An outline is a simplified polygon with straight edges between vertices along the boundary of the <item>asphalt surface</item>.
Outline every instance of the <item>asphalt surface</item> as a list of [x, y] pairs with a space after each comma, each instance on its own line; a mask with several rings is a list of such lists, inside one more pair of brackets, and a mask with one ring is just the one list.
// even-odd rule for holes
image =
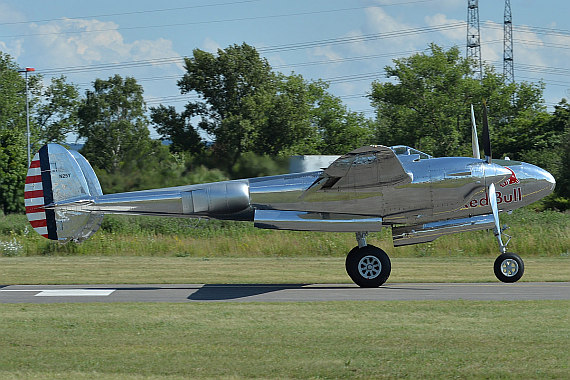
[[438, 300], [570, 300], [570, 282], [544, 283], [528, 283], [522, 282], [513, 284], [491, 283], [389, 283], [377, 288], [368, 289], [346, 284], [217, 284], [111, 285], [18, 285], [0, 286], [0, 303], [100, 303], [123, 302], [297, 302], [320, 301], [345, 301]]

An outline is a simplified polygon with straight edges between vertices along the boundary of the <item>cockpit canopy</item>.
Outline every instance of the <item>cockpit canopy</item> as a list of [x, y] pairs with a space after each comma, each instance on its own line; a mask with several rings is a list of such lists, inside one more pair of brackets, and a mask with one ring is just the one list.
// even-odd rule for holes
[[397, 146], [392, 146], [390, 147], [394, 152], [397, 156], [419, 156], [419, 159], [429, 159], [433, 158], [432, 156], [415, 149], [408, 146], [402, 145], [395, 145]]

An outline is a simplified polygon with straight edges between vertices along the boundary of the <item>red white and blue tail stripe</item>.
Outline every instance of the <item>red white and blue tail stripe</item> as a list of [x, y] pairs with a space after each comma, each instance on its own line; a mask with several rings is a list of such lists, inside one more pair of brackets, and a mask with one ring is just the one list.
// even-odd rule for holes
[[44, 206], [53, 203], [53, 198], [50, 169], [48, 150], [47, 144], [34, 156], [27, 174], [24, 193], [26, 213], [29, 222], [36, 232], [45, 237], [54, 240], [58, 240], [54, 211], [44, 209]]

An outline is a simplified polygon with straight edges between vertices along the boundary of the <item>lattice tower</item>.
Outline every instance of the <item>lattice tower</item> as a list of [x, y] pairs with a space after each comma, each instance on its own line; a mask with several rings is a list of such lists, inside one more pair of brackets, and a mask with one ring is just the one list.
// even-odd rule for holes
[[466, 56], [474, 61], [476, 65], [475, 72], [475, 77], [480, 80], [482, 80], [482, 66], [481, 49], [480, 38], [479, 17], [478, 0], [468, 0], [467, 19], [467, 51]]
[[512, 26], [512, 17], [510, 0], [505, 0], [504, 21], [504, 43], [503, 66], [503, 73], [505, 77], [507, 83], [514, 83], [514, 72], [513, 49]]

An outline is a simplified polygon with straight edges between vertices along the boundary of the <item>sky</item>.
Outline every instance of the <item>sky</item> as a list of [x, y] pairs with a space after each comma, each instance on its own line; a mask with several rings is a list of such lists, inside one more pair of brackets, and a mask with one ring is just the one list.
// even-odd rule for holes
[[[393, 64], [393, 60], [426, 51], [431, 41], [446, 48], [457, 46], [465, 53], [466, 35], [467, 0], [186, 0], [154, 1], [0, 0], [0, 51], [10, 54], [21, 67], [34, 67], [48, 82], [51, 77], [64, 75], [84, 93], [97, 78], [105, 79], [116, 74], [135, 77], [144, 89], [147, 106], [172, 105], [181, 111], [186, 102], [196, 97], [190, 94], [181, 95], [176, 83], [183, 74], [183, 58], [190, 56], [196, 48], [214, 53], [231, 45], [245, 42], [257, 48], [261, 56], [267, 59], [275, 71], [300, 74], [306, 79], [322, 79], [330, 83], [329, 92], [340, 97], [351, 110], [373, 117], [374, 113], [367, 95], [371, 90], [372, 81], [387, 81], [383, 68]], [[558, 0], [512, 0], [515, 81], [542, 82], [546, 85], [544, 97], [549, 110], [563, 98], [570, 98], [570, 2]], [[504, 1], [480, 0], [479, 5], [482, 60], [503, 72], [503, 27]], [[151, 137], [158, 137], [155, 131], [151, 131]]]

